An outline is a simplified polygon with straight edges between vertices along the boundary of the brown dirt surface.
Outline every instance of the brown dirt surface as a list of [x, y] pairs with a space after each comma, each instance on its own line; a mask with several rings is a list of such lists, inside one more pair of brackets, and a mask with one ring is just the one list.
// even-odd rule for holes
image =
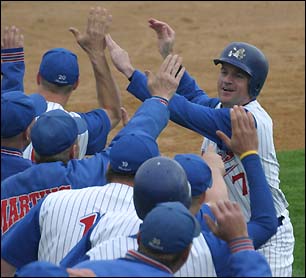
[[[217, 97], [216, 84], [219, 67], [213, 66], [212, 59], [218, 56], [226, 45], [233, 41], [244, 41], [258, 46], [268, 57], [270, 68], [267, 80], [258, 100], [274, 120], [274, 136], [276, 150], [288, 150], [305, 148], [305, 1], [188, 1], [184, 2], [168, 1], [105, 1], [101, 2], [87, 1], [36, 1], [1, 1], [1, 30], [7, 25], [14, 25], [20, 28], [25, 37], [25, 56], [26, 62], [25, 89], [26, 93], [35, 92], [36, 86], [36, 76], [41, 58], [44, 52], [53, 47], [65, 47], [78, 54], [80, 66], [80, 85], [69, 101], [68, 110], [84, 112], [97, 107], [94, 76], [87, 56], [77, 44], [67, 28], [73, 26], [84, 32], [88, 13], [90, 7], [100, 5], [111, 11], [113, 20], [110, 33], [116, 42], [127, 50], [134, 66], [141, 70], [149, 69], [153, 72], [157, 70], [162, 61], [157, 49], [155, 33], [148, 27], [147, 20], [151, 17], [168, 22], [176, 32], [175, 52], [183, 56], [185, 66], [189, 72], [197, 81], [201, 88], [205, 89], [209, 96]], [[200, 135], [170, 122], [158, 140], [162, 153], [169, 156], [181, 152], [199, 153], [202, 140]], [[129, 81], [111, 65], [112, 70], [122, 92], [122, 101], [131, 116], [141, 103], [125, 91]], [[109, 140], [122, 127], [121, 122], [118, 127], [110, 133]]]

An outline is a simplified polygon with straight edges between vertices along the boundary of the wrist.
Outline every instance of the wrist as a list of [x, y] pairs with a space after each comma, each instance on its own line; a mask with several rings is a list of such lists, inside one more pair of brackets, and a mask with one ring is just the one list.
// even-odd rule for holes
[[236, 253], [241, 251], [250, 250], [254, 250], [254, 248], [253, 241], [247, 236], [241, 236], [243, 237], [238, 237], [231, 240], [228, 243], [231, 253]]
[[239, 158], [240, 156], [240, 160], [241, 160], [246, 157], [253, 154], [258, 154], [258, 151], [256, 150], [250, 150], [245, 152], [244, 152], [241, 154], [240, 154]]
[[23, 47], [19, 47], [17, 48], [11, 48], [1, 49], [1, 61], [4, 62], [23, 62], [24, 60], [24, 49]]
[[130, 82], [132, 77], [132, 76], [135, 70], [132, 66], [130, 66], [126, 68], [121, 71], [126, 77]]
[[168, 99], [165, 98], [160, 96], [152, 96], [152, 98], [157, 100], [164, 104], [164, 105], [168, 106]]

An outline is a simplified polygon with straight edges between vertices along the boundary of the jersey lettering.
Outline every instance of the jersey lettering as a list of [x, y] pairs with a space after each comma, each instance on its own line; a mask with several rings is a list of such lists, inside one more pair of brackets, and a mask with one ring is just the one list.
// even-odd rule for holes
[[240, 172], [242, 173], [238, 173], [237, 175], [232, 176], [232, 183], [234, 184], [237, 180], [242, 179], [242, 193], [243, 195], [247, 195], [248, 193], [246, 182], [245, 174], [244, 172]]
[[38, 200], [51, 192], [55, 192], [60, 190], [71, 189], [71, 185], [62, 185], [62, 186], [49, 189], [45, 189], [40, 191], [32, 192], [28, 194], [21, 195], [1, 200], [1, 229], [2, 235], [14, 224], [25, 216], [29, 212], [30, 208], [37, 204]]
[[82, 236], [84, 236], [86, 233], [95, 222], [97, 218], [98, 214], [99, 213], [95, 212], [93, 213], [92, 213], [81, 218], [80, 221], [81, 225], [85, 226], [84, 227], [84, 231]]

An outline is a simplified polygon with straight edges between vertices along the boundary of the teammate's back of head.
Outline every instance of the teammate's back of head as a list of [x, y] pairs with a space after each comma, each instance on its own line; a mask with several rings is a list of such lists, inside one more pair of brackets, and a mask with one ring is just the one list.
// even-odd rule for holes
[[73, 117], [69, 114], [63, 110], [59, 109], [55, 109], [44, 113], [40, 116], [33, 126], [31, 132], [31, 136], [33, 147], [36, 153], [40, 156], [46, 157], [53, 156], [62, 152], [72, 146], [76, 141], [78, 134], [82, 134], [87, 128], [86, 122], [82, 118], [78, 117]]
[[198, 155], [194, 154], [187, 153], [185, 154], [178, 154], [174, 156], [174, 160], [176, 160], [184, 169], [191, 187], [192, 197], [198, 196], [205, 192], [209, 188], [212, 186], [212, 173], [210, 168], [204, 160]]
[[177, 201], [181, 202], [185, 207], [189, 209], [191, 202], [191, 189], [185, 171], [178, 162], [170, 158], [162, 156], [158, 156], [150, 159], [143, 163], [139, 168], [136, 173], [134, 181], [134, 191], [133, 198], [136, 211], [139, 218], [144, 219], [148, 212], [159, 203]]
[[35, 117], [40, 115], [47, 110], [47, 104], [43, 96], [37, 94], [27, 95], [20, 91], [10, 91], [12, 92], [5, 93], [1, 95], [1, 138], [10, 138], [15, 136], [21, 133], [26, 130], [35, 118]]
[[60, 86], [72, 85], [76, 83], [79, 77], [79, 67], [77, 57], [74, 53], [64, 48], [54, 48], [49, 50], [43, 55], [40, 66], [39, 71], [40, 76], [44, 79], [50, 83], [55, 85]]
[[155, 139], [147, 134], [139, 133], [130, 133], [124, 135], [118, 139], [111, 148], [109, 155], [110, 161], [110, 165], [107, 174], [107, 179], [110, 183], [119, 177], [125, 177], [129, 176], [133, 179], [136, 172], [142, 163], [149, 159], [160, 155], [159, 149]]

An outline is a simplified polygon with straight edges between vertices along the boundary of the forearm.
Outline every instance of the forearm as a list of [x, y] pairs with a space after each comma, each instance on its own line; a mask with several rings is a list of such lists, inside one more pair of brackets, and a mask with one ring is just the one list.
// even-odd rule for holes
[[120, 93], [119, 88], [111, 72], [105, 56], [104, 52], [100, 53], [89, 53], [88, 55], [92, 65], [95, 77], [96, 83], [96, 87], [98, 103], [101, 108], [106, 110], [111, 122], [111, 127], [113, 128], [120, 122], [121, 116], [120, 108], [121, 104]]
[[20, 48], [16, 48], [2, 49], [1, 52], [1, 72], [2, 76], [1, 85], [1, 94], [5, 93], [9, 91], [24, 91], [24, 75], [25, 71], [24, 54], [24, 50], [21, 46]]
[[213, 183], [211, 188], [208, 188], [205, 193], [205, 198], [204, 202], [207, 203], [213, 203], [218, 201], [219, 200], [227, 200], [229, 199], [226, 185], [223, 176], [220, 172], [220, 169], [212, 168], [211, 167], [212, 177]]
[[250, 191], [251, 217], [250, 221], [248, 223], [248, 232], [250, 236], [253, 240], [255, 248], [257, 248], [264, 243], [276, 232], [277, 226], [277, 221], [276, 212], [271, 191], [266, 179], [260, 160], [260, 156], [253, 154], [242, 159], [242, 163], [245, 169], [247, 176]]
[[220, 101], [216, 98], [210, 98], [206, 93], [206, 92], [201, 89], [196, 82], [195, 79], [192, 78], [186, 70], [180, 82], [179, 86], [177, 90], [177, 94], [179, 94], [183, 96], [190, 101], [201, 105], [210, 107], [214, 108]]
[[138, 109], [134, 114], [125, 127], [121, 129], [109, 145], [111, 146], [121, 137], [126, 134], [131, 133], [141, 133], [150, 136], [155, 139], [157, 138], [162, 131], [167, 125], [169, 120], [169, 112], [167, 106], [165, 104], [155, 97], [154, 97], [145, 101]]

